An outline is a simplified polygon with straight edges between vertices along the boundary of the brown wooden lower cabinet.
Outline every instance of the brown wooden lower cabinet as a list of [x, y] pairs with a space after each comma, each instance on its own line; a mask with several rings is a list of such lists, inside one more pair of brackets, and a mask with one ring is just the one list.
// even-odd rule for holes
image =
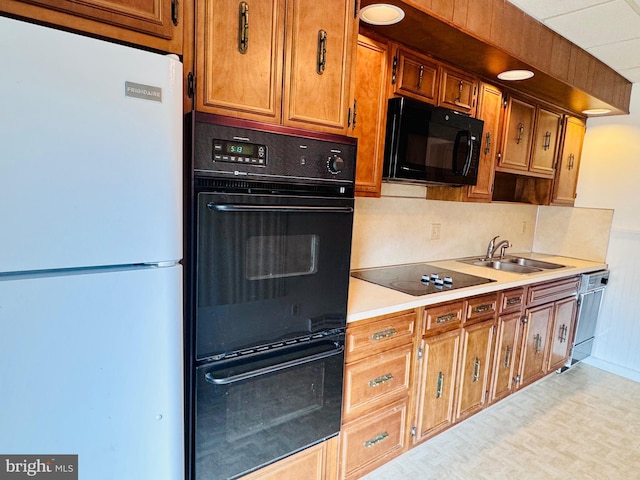
[[457, 329], [450, 332], [422, 339], [419, 356], [420, 370], [417, 407], [417, 417], [415, 433], [413, 441], [417, 443], [449, 427], [454, 422], [454, 405], [458, 358], [460, 343], [460, 333]]
[[404, 398], [344, 426], [341, 432], [340, 465], [340, 478], [347, 479], [356, 479], [368, 472], [382, 465], [391, 459], [407, 450], [406, 434], [408, 398]]
[[306, 449], [300, 452], [246, 476], [242, 477], [243, 480], [335, 480], [337, 476], [338, 437], [335, 437], [322, 443]]
[[456, 415], [456, 421], [462, 420], [481, 410], [488, 403], [493, 339], [495, 328], [494, 318], [492, 316], [487, 320], [464, 328], [462, 335], [462, 349], [460, 361], [460, 369]]
[[359, 478], [414, 446], [425, 441], [480, 411], [486, 406], [562, 367], [568, 358], [575, 326], [578, 277], [574, 276], [381, 316], [348, 325], [343, 414], [338, 465], [338, 478], [350, 480]]

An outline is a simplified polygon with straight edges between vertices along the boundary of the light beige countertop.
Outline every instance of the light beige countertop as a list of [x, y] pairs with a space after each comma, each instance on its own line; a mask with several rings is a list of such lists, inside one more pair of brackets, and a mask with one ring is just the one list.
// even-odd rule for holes
[[542, 260], [567, 266], [562, 268], [526, 274], [516, 273], [463, 263], [455, 259], [436, 261], [427, 261], [421, 262], [441, 268], [495, 280], [494, 282], [419, 296], [410, 295], [384, 287], [362, 280], [350, 277], [347, 323], [377, 316], [477, 295], [565, 277], [607, 268], [607, 265], [603, 263], [567, 257], [529, 253], [519, 253], [518, 256]]

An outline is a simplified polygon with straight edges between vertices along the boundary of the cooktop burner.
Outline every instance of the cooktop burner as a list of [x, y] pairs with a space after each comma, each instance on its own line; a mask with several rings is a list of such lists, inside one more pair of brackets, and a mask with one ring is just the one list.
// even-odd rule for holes
[[494, 280], [449, 270], [426, 264], [412, 264], [351, 271], [351, 276], [376, 284], [412, 295], [418, 296], [493, 282]]

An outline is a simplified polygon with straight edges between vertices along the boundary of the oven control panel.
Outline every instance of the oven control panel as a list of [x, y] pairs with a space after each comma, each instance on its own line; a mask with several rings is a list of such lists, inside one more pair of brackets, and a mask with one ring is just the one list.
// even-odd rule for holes
[[196, 114], [194, 128], [193, 159], [194, 173], [199, 176], [209, 176], [219, 178], [244, 178], [253, 180], [304, 183], [322, 183], [344, 185], [352, 188], [355, 178], [356, 139], [338, 135], [314, 132], [281, 126], [215, 116]]
[[213, 140], [212, 158], [214, 162], [225, 162], [237, 164], [247, 164], [264, 167], [267, 163], [267, 149], [266, 145], [249, 143], [237, 140], [233, 141], [218, 139]]

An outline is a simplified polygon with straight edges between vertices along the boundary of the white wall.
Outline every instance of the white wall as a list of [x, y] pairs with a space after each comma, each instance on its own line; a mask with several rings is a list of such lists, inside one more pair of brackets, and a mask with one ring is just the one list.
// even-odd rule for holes
[[605, 293], [592, 356], [589, 362], [595, 365], [640, 381], [640, 323], [637, 313], [637, 304], [640, 294], [640, 85], [634, 84], [631, 98], [630, 115], [588, 119], [579, 177], [576, 206], [614, 209], [614, 213], [607, 257], [611, 272], [610, 284]]

